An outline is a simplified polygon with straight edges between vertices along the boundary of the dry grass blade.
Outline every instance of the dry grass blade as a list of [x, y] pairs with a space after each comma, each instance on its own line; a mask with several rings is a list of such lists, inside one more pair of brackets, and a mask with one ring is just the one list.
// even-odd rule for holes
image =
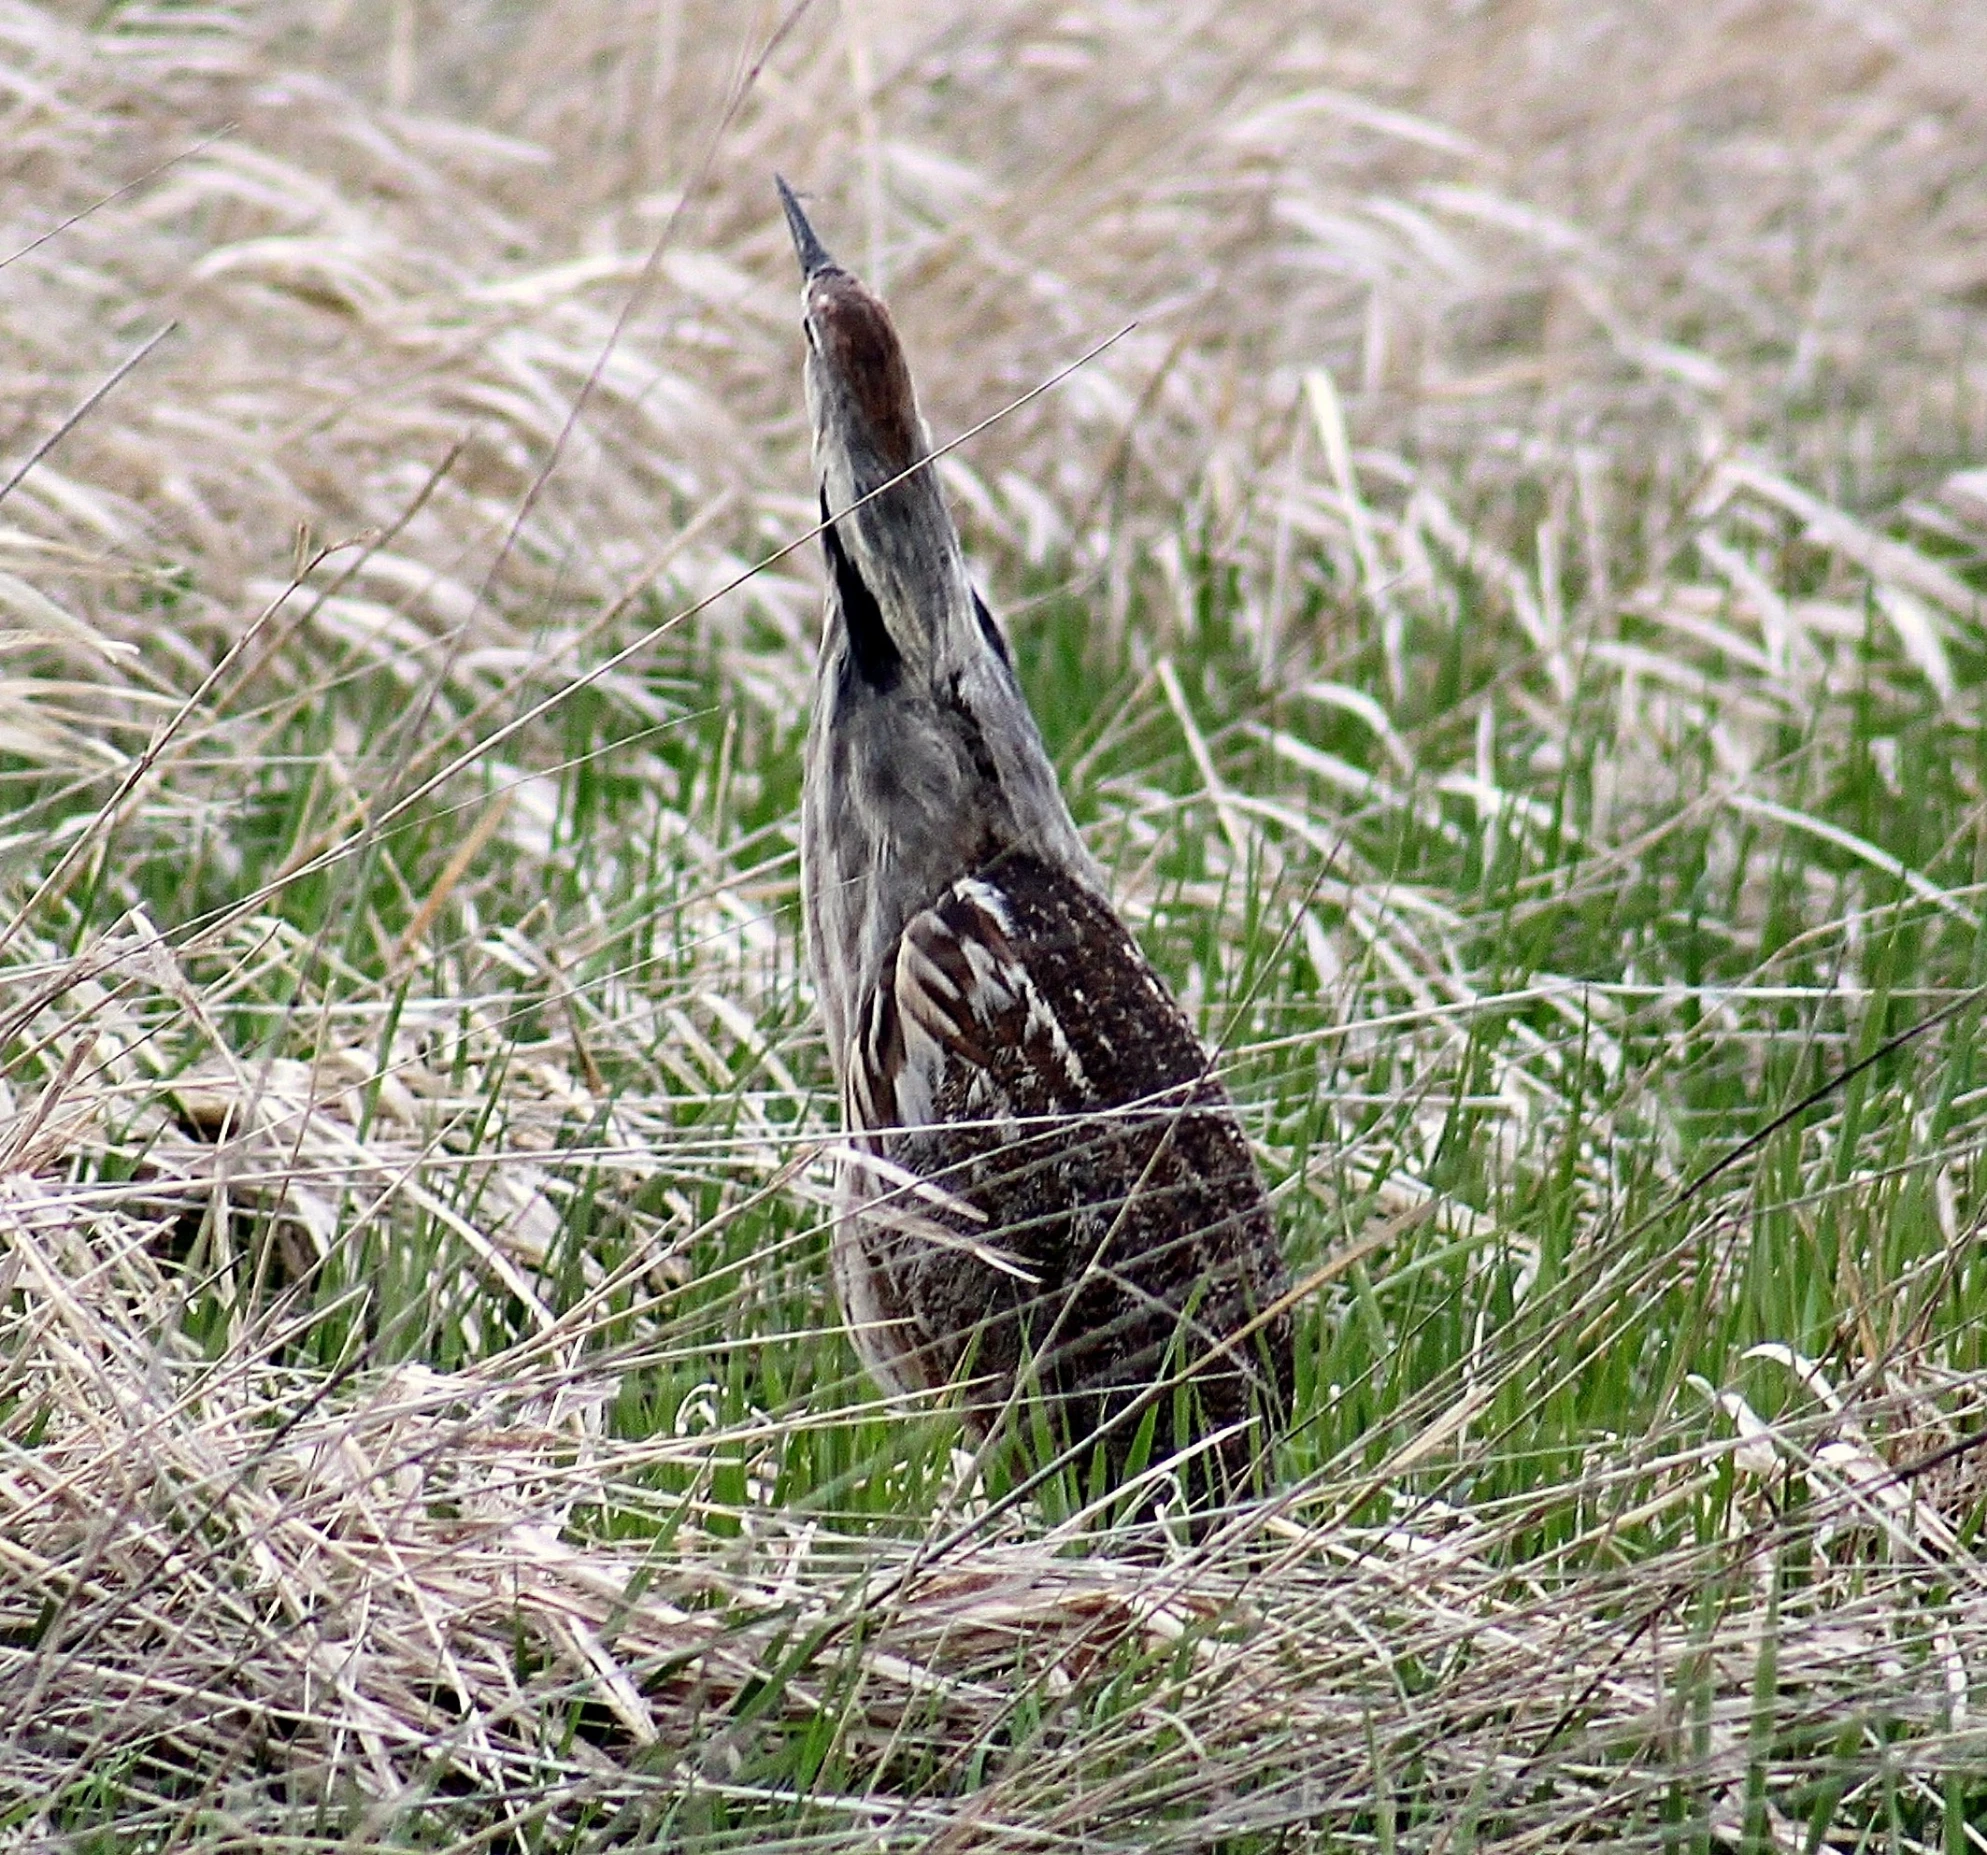
[[[1980, 1848], [1987, 1335], [1981, 691], [1987, 673], [1981, 144], [1987, 44], [1965, 7], [1486, 8], [710, 5], [709, 0], [60, 8], [0, 4], [0, 295], [0, 782], [0, 1848], [1096, 1848]], [[796, 944], [796, 762], [817, 613], [780, 169], [886, 280], [941, 443], [944, 478], [1084, 827], [1143, 940], [1220, 1049], [1304, 1287], [1299, 1407], [1271, 1495], [1193, 1540], [1146, 1463], [1159, 1521], [1129, 1519], [1080, 1478], [959, 1450], [952, 1415], [876, 1401], [832, 1317], [822, 1258], [833, 1115]]]

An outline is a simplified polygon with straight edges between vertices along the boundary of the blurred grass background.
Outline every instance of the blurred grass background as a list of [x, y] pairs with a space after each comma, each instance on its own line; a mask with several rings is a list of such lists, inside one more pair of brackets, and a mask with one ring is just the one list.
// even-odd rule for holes
[[[1987, 11], [1975, 4], [1150, 5], [272, 2], [0, 10], [0, 1848], [1527, 1848], [1987, 1848], [1981, 1182], [1987, 487]], [[829, 1096], [798, 947], [793, 823], [817, 598], [799, 378], [793, 271], [772, 171], [803, 187], [825, 238], [890, 296], [941, 440], [985, 419], [1130, 322], [1105, 352], [946, 459], [946, 483], [1083, 825], [1146, 945], [1222, 1051], [1308, 1295], [1281, 1496], [1195, 1545], [967, 1456], [947, 1415], [883, 1406], [838, 1330], [824, 1268]]]

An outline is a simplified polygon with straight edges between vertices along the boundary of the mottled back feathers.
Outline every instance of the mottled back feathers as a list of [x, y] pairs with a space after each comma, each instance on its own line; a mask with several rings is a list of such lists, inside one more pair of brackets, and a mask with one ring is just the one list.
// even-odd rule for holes
[[[969, 1420], [981, 1429], [1029, 1369], [1071, 1439], [1093, 1434], [1153, 1382], [1195, 1367], [1187, 1433], [1172, 1434], [1172, 1403], [1162, 1404], [1161, 1442], [1173, 1448], [1216, 1429], [1235, 1429], [1218, 1453], [1225, 1481], [1240, 1483], [1263, 1439], [1240, 1426], [1287, 1395], [1288, 1316], [1269, 1312], [1285, 1283], [1272, 1224], [1247, 1143], [1193, 1030], [1116, 915], [1086, 887], [1025, 853], [1012, 853], [963, 878], [906, 924], [886, 980], [873, 991], [847, 1057], [844, 1108], [864, 1147], [943, 1193], [918, 1201], [881, 1170], [851, 1181], [853, 1265], [892, 1284], [874, 1312], [897, 1330], [857, 1336], [876, 1375], [905, 1392], [970, 1379]], [[1127, 1417], [1105, 1442], [1106, 1456], [1120, 1461], [1138, 1426]], [[863, 1210], [916, 1204], [919, 1217], [895, 1228]], [[960, 1241], [937, 1243], [919, 1221], [946, 1226]]]

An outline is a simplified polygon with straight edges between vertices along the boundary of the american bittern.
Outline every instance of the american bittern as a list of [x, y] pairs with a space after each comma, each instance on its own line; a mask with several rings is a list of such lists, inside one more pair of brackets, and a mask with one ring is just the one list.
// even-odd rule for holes
[[1191, 1025], [1120, 919], [1071, 819], [1001, 631], [975, 592], [939, 485], [900, 343], [882, 302], [828, 255], [783, 181], [781, 195], [804, 275], [805, 378], [829, 585], [804, 771], [802, 856], [808, 951], [851, 1146], [841, 1161], [833, 1269], [841, 1306], [868, 1370], [893, 1394], [964, 1386], [968, 1427], [980, 1437], [1019, 1394], [1059, 1446], [1099, 1436], [1112, 1479], [1122, 1478], [1150, 1409], [1152, 1458], [1193, 1449], [1189, 1486], [1240, 1489], [1263, 1454], [1264, 1423], [1289, 1395], [1290, 1321], [1275, 1305], [1286, 1284], [1270, 1213], [1245, 1137]]

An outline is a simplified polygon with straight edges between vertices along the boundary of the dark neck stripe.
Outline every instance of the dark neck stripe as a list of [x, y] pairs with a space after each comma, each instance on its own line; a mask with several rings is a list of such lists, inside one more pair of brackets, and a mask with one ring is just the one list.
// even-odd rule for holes
[[879, 693], [894, 689], [902, 674], [902, 655], [883, 618], [878, 602], [843, 547], [829, 513], [824, 489], [820, 499], [823, 543], [834, 582], [834, 596], [849, 640], [851, 660], [859, 677]]
[[976, 589], [973, 596], [976, 617], [983, 638], [1003, 664], [1012, 669], [1012, 660], [1008, 644]]

